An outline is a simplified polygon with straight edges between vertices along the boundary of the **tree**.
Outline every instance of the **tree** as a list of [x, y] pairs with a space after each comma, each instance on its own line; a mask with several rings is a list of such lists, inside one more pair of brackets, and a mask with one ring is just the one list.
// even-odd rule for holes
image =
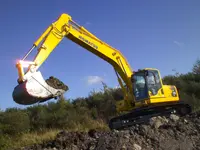
[[193, 64], [193, 69], [192, 70], [194, 74], [196, 74], [200, 75], [200, 59], [197, 59], [194, 65]]
[[0, 115], [0, 131], [4, 134], [8, 134], [13, 135], [27, 131], [30, 129], [30, 122], [29, 117], [27, 113], [20, 110], [14, 111], [10, 109], [11, 110], [6, 111]]

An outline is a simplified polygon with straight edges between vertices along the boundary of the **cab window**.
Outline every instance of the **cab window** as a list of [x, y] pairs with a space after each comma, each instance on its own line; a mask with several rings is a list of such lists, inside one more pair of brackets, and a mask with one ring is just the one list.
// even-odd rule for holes
[[136, 74], [135, 74], [133, 78], [134, 78], [133, 86], [134, 92], [134, 94], [136, 98], [136, 100], [140, 100], [148, 98], [148, 93], [146, 84], [145, 77], [143, 73], [138, 73]]
[[150, 92], [151, 90], [152, 95], [156, 95], [158, 92], [158, 91], [161, 87], [160, 79], [159, 76], [158, 71], [154, 70], [150, 71], [149, 72], [147, 78], [148, 88]]

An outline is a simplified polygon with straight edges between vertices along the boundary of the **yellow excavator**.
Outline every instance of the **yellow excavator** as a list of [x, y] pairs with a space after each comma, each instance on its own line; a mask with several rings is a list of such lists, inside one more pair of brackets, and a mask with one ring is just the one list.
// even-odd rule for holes
[[[35, 103], [47, 101], [60, 96], [65, 93], [68, 89], [63, 87], [62, 84], [56, 88], [52, 86], [44, 79], [40, 71], [38, 71], [39, 68], [52, 52], [54, 49], [65, 37], [91, 52], [112, 65], [116, 74], [119, 83], [123, 92], [123, 100], [117, 101], [115, 107], [118, 112], [126, 112], [119, 116], [116, 116], [109, 121], [109, 127], [112, 129], [117, 129], [141, 123], [145, 123], [150, 117], [160, 115], [168, 115], [172, 113], [176, 113], [180, 115], [184, 115], [191, 112], [191, 106], [179, 99], [179, 94], [176, 87], [173, 85], [163, 85], [159, 70], [152, 68], [147, 68], [134, 71], [132, 69], [125, 57], [121, 53], [121, 52], [98, 38], [83, 27], [77, 24], [70, 15], [63, 13], [58, 17], [56, 21], [51, 24], [36, 41], [26, 55], [20, 60], [16, 64], [18, 72], [18, 85], [14, 88], [13, 95], [13, 99], [16, 103], [24, 105], [30, 105]], [[26, 61], [27, 56], [37, 47], [38, 52], [33, 61]]]

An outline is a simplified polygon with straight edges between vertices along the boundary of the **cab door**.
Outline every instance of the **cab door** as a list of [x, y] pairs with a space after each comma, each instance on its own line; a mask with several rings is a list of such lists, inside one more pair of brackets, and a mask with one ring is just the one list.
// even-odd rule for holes
[[134, 93], [136, 100], [136, 101], [140, 101], [145, 100], [149, 98], [147, 84], [146, 80], [146, 76], [144, 72], [138, 72], [134, 74], [133, 79], [133, 87]]
[[159, 97], [163, 97], [164, 95], [163, 88], [162, 90], [162, 85], [159, 73], [157, 70], [148, 70], [147, 80], [147, 84], [149, 95], [150, 97], [154, 97], [158, 98]]

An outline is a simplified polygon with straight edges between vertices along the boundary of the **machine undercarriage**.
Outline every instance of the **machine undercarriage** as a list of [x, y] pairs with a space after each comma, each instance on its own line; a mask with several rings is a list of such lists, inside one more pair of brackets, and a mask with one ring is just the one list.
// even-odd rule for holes
[[168, 117], [172, 114], [175, 114], [179, 116], [183, 116], [188, 114], [192, 112], [192, 109], [190, 105], [182, 101], [178, 102], [157, 104], [149, 106], [136, 109], [130, 112], [123, 115], [118, 116], [111, 119], [110, 118], [109, 124], [109, 128], [112, 129], [124, 129], [124, 128], [138, 124], [145, 124], [149, 122], [150, 118], [159, 116], [163, 116]]

